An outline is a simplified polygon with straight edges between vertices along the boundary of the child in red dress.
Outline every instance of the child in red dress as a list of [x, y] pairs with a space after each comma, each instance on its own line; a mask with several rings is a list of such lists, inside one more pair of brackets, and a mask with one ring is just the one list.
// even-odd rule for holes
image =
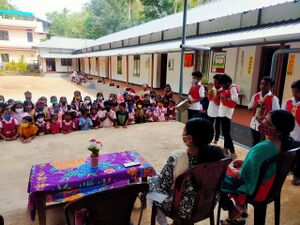
[[61, 131], [63, 134], [67, 134], [72, 132], [75, 128], [74, 122], [72, 120], [71, 113], [67, 112], [64, 116], [64, 118], [61, 125]]
[[60, 129], [61, 125], [58, 121], [58, 116], [56, 114], [52, 114], [54, 115], [51, 115], [51, 121], [49, 122], [48, 123], [47, 129], [50, 134], [55, 134], [60, 133]]
[[18, 130], [19, 124], [16, 120], [11, 117], [11, 112], [10, 108], [5, 108], [3, 114], [3, 118], [0, 122], [0, 137], [5, 140], [8, 141], [16, 140], [18, 137]]
[[37, 135], [42, 136], [46, 134], [47, 134], [47, 123], [45, 121], [45, 117], [44, 113], [40, 112], [36, 115], [35, 120], [35, 124], [38, 128], [38, 132]]

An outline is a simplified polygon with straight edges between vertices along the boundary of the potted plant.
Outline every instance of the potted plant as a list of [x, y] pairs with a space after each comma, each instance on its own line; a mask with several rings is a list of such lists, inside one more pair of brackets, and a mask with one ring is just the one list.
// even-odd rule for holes
[[90, 158], [91, 162], [91, 166], [92, 168], [96, 168], [98, 167], [99, 159], [99, 152], [102, 148], [103, 146], [101, 142], [94, 139], [91, 139], [89, 142], [88, 146], [88, 150], [92, 152]]

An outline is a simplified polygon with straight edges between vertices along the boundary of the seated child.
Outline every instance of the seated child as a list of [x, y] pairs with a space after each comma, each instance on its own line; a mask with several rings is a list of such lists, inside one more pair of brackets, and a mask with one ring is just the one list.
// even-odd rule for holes
[[61, 125], [63, 115], [63, 111], [62, 113], [59, 103], [54, 103], [52, 106], [52, 108], [49, 108], [49, 111], [50, 115], [56, 114], [58, 117], [58, 121]]
[[90, 117], [92, 121], [93, 125], [94, 130], [95, 129], [100, 128], [100, 119], [98, 113], [98, 108], [97, 110], [96, 106], [92, 106], [90, 112]]
[[173, 99], [169, 99], [167, 110], [166, 115], [166, 119], [169, 120], [176, 120], [176, 114], [175, 101]]
[[88, 109], [83, 108], [82, 110], [81, 108], [81, 112], [82, 116], [79, 120], [79, 124], [80, 130], [88, 130], [92, 128], [93, 124], [91, 118], [88, 117], [89, 113]]
[[129, 117], [128, 112], [126, 110], [126, 106], [125, 102], [121, 102], [119, 105], [119, 108], [117, 112], [116, 111], [117, 122], [118, 126], [122, 126], [123, 128], [127, 128]]
[[63, 114], [68, 112], [69, 108], [68, 110], [68, 105], [67, 98], [64, 96], [63, 95], [60, 99], [59, 104], [60, 106], [60, 110]]
[[0, 101], [0, 119], [1, 121], [3, 116], [4, 110], [7, 106], [5, 103], [1, 103]]
[[73, 99], [71, 103], [71, 104], [75, 111], [76, 110], [78, 113], [82, 107], [83, 103], [82, 100], [81, 93], [80, 91], [76, 91], [75, 90]]
[[74, 131], [80, 130], [79, 129], [79, 119], [80, 119], [77, 115], [77, 111], [71, 109], [69, 112], [71, 116], [71, 118], [74, 124]]
[[0, 103], [5, 103], [5, 99], [3, 95], [0, 95]]
[[92, 106], [92, 101], [90, 97], [91, 96], [85, 96], [84, 100], [83, 105], [82, 107], [86, 108], [88, 111], [89, 113]]
[[40, 112], [35, 116], [35, 125], [37, 126], [38, 130], [37, 135], [42, 136], [46, 134], [47, 134], [47, 123], [45, 121], [45, 117], [44, 113]]
[[61, 131], [63, 134], [67, 134], [72, 132], [75, 128], [75, 126], [72, 120], [71, 113], [68, 112], [64, 114], [64, 118], [61, 124]]
[[167, 111], [166, 108], [162, 107], [164, 106], [164, 102], [163, 100], [159, 100], [157, 104], [156, 110], [155, 112], [157, 117], [157, 121], [160, 122], [166, 121], [165, 120], [165, 115]]
[[11, 117], [11, 109], [9, 108], [5, 108], [3, 113], [3, 117], [1, 121], [0, 122], [0, 137], [5, 140], [8, 141], [16, 140], [18, 137], [18, 132], [19, 124], [16, 120]]
[[143, 102], [140, 100], [138, 100], [136, 104], [137, 108], [135, 110], [135, 121], [137, 124], [140, 123], [145, 123], [145, 110], [143, 106]]
[[148, 109], [147, 108], [146, 115], [146, 121], [149, 122], [153, 122], [158, 120], [156, 111], [156, 107], [155, 103], [152, 103]]
[[35, 114], [35, 111], [33, 103], [29, 100], [25, 100], [23, 104], [24, 106], [24, 112], [28, 113], [28, 114], [34, 118]]
[[61, 125], [58, 121], [58, 117], [57, 114], [53, 114], [52, 113], [50, 122], [48, 122], [47, 127], [48, 133], [51, 134], [56, 134], [60, 133], [60, 129]]
[[104, 110], [104, 98], [102, 93], [101, 92], [97, 93], [96, 98], [96, 99], [93, 104], [96, 104], [99, 111], [100, 110]]
[[22, 120], [21, 126], [18, 129], [18, 133], [19, 137], [23, 144], [24, 143], [28, 143], [32, 141], [35, 137], [38, 131], [38, 128], [33, 124], [33, 120], [31, 116], [25, 116]]
[[47, 106], [43, 99], [40, 98], [36, 103], [36, 111], [37, 115], [39, 113], [43, 113], [45, 117], [45, 121], [49, 121], [50, 119], [50, 114]]
[[107, 100], [109, 101], [105, 101], [104, 104], [105, 110], [101, 111], [99, 111], [99, 116], [100, 120], [102, 123], [103, 127], [110, 127], [114, 126], [117, 127], [116, 118], [116, 112], [113, 110], [111, 110], [111, 101]]
[[127, 106], [128, 110], [127, 110], [129, 114], [128, 115], [129, 119], [128, 121], [128, 125], [132, 125], [135, 124], [135, 108], [136, 108], [134, 103], [135, 102], [131, 100], [131, 101], [128, 102]]

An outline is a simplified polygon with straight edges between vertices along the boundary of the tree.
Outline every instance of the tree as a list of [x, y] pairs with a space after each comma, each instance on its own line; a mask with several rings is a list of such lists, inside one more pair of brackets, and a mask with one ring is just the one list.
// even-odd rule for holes
[[0, 0], [0, 9], [5, 10], [16, 10], [16, 7], [11, 4], [6, 0]]

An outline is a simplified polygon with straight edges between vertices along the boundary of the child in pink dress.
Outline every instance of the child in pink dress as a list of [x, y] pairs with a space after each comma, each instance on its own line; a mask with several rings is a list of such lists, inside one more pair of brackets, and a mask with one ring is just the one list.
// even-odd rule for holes
[[112, 126], [118, 127], [117, 124], [116, 117], [116, 113], [115, 111], [111, 109], [111, 100], [110, 102], [109, 100], [104, 102], [105, 110], [99, 112], [100, 121], [102, 122], [103, 127], [114, 127]]
[[56, 114], [52, 114], [54, 115], [51, 115], [51, 120], [52, 121], [48, 122], [48, 124], [47, 128], [49, 133], [52, 134], [56, 134], [60, 133], [60, 129], [61, 125], [58, 121], [58, 116]]
[[17, 120], [12, 118], [11, 116], [11, 112], [10, 108], [5, 108], [3, 112], [3, 117], [1, 121], [0, 122], [0, 137], [5, 140], [8, 141], [16, 140], [18, 137], [18, 130], [19, 124]]
[[165, 116], [167, 112], [166, 108], [163, 107], [164, 103], [162, 100], [159, 100], [157, 104], [156, 110], [155, 112], [155, 116], [157, 116], [157, 121], [160, 122], [164, 122], [165, 120]]
[[156, 107], [155, 103], [151, 103], [149, 108], [147, 109], [146, 114], [146, 121], [149, 122], [153, 122], [158, 120], [156, 111]]
[[93, 106], [90, 111], [91, 112], [90, 115], [91, 120], [92, 120], [94, 130], [95, 129], [100, 128], [100, 119], [98, 114], [98, 110], [97, 108]]

